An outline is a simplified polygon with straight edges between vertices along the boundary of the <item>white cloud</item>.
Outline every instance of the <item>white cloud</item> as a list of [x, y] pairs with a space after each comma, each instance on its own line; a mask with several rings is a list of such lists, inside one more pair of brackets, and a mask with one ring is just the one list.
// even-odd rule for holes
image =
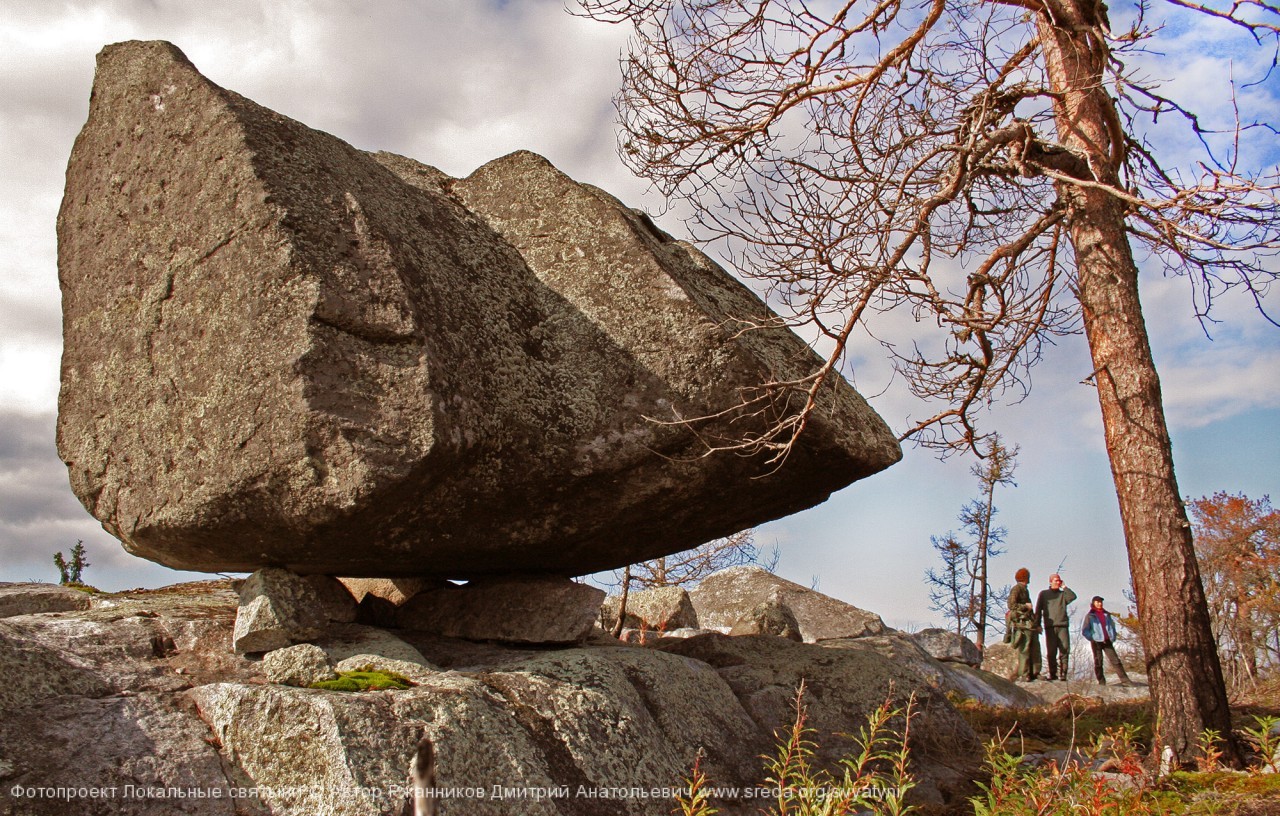
[[1215, 350], [1192, 355], [1164, 368], [1162, 378], [1165, 394], [1165, 406], [1171, 427], [1197, 428], [1256, 409], [1280, 408], [1280, 350], [1273, 349], [1238, 359], [1227, 359]]
[[0, 382], [4, 382], [6, 394], [0, 406], [28, 413], [39, 413], [47, 411], [56, 404], [59, 384], [60, 345], [52, 345], [45, 343], [22, 343], [7, 339], [0, 346]]

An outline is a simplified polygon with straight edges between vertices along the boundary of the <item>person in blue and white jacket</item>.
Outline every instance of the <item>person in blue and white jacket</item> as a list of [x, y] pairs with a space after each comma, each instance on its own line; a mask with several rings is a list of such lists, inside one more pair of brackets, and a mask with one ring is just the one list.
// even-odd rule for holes
[[1105, 653], [1114, 673], [1118, 676], [1121, 685], [1128, 686], [1132, 684], [1113, 645], [1117, 635], [1114, 615], [1104, 609], [1103, 598], [1099, 596], [1093, 596], [1090, 609], [1086, 612], [1081, 631], [1082, 635], [1090, 642], [1093, 653], [1095, 674], [1098, 684], [1106, 685], [1103, 669], [1103, 654]]

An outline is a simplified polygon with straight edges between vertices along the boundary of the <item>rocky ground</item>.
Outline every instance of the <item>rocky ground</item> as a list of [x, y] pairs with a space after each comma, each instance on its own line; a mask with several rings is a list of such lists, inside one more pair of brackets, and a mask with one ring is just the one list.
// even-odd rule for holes
[[808, 643], [765, 633], [682, 632], [690, 637], [644, 636], [645, 645], [621, 642], [598, 629], [580, 644], [516, 647], [355, 623], [334, 624], [310, 642], [338, 667], [358, 664], [400, 670], [417, 684], [405, 690], [358, 693], [325, 691], [271, 682], [271, 655], [237, 655], [232, 644], [240, 596], [229, 581], [213, 581], [113, 594], [97, 594], [46, 585], [0, 586], [0, 773], [0, 814], [392, 814], [404, 807], [408, 763], [424, 735], [436, 745], [445, 814], [669, 814], [673, 792], [701, 752], [705, 772], [726, 788], [722, 813], [756, 812], [744, 791], [762, 780], [760, 756], [772, 750], [774, 734], [793, 720], [795, 688], [805, 680], [809, 724], [821, 735], [820, 759], [829, 763], [853, 746], [847, 736], [886, 698], [900, 705], [914, 694], [917, 717], [911, 729], [916, 802], [936, 808], [963, 796], [981, 761], [980, 741], [949, 700], [978, 696], [1016, 706], [1038, 702], [1028, 691], [968, 665], [935, 659], [911, 638], [851, 612], [851, 625], [877, 633]]

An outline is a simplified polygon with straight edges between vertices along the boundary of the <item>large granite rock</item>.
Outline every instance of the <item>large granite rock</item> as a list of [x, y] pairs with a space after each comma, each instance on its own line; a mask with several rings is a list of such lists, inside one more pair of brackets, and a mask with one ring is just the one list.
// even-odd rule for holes
[[794, 720], [796, 689], [803, 678], [807, 725], [822, 737], [815, 741], [818, 761], [831, 766], [856, 750], [854, 735], [859, 731], [846, 727], [851, 719], [862, 721], [884, 702], [901, 709], [913, 694], [915, 710], [909, 743], [913, 772], [930, 781], [917, 793], [916, 803], [943, 804], [943, 792], [961, 790], [972, 777], [969, 761], [958, 765], [956, 759], [970, 754], [975, 762], [982, 748], [970, 727], [944, 698], [944, 693], [898, 660], [869, 648], [828, 648], [767, 635], [729, 636], [713, 633], [686, 639], [664, 639], [657, 648], [708, 663], [721, 675], [754, 722], [767, 732], [777, 734]]
[[1017, 673], [1018, 657], [1016, 650], [1009, 644], [1002, 642], [993, 642], [985, 644], [981, 665], [982, 669], [998, 676], [1013, 680]]
[[1043, 699], [1006, 679], [966, 664], [940, 660], [930, 654], [910, 635], [896, 632], [884, 635], [824, 640], [821, 645], [834, 649], [873, 651], [914, 674], [924, 677], [933, 687], [961, 698], [972, 699], [985, 704], [1017, 708], [1031, 707], [1044, 703]]
[[964, 636], [950, 630], [935, 627], [931, 627], [911, 634], [911, 638], [923, 649], [936, 659], [943, 661], [961, 663], [978, 668], [983, 662], [983, 656], [974, 642]]
[[[678, 788], [699, 753], [715, 787], [764, 786], [762, 754], [773, 752], [774, 732], [792, 722], [794, 690], [804, 677], [809, 717], [825, 768], [847, 749], [869, 711], [890, 697], [899, 704], [915, 692], [919, 716], [911, 725], [915, 801], [963, 805], [964, 782], [978, 774], [981, 758], [974, 735], [934, 682], [891, 653], [880, 653], [860, 637], [855, 648], [824, 647], [763, 636], [735, 638], [717, 634], [661, 641], [658, 648], [626, 646], [605, 637], [574, 648], [512, 648], [343, 624], [318, 644], [340, 670], [369, 665], [401, 672], [419, 684], [407, 690], [353, 694], [265, 683], [276, 666], [233, 655], [231, 644], [236, 595], [223, 581], [110, 596], [111, 605], [59, 615], [29, 615], [0, 621], [0, 724], [0, 814], [39, 816], [177, 813], [372, 816], [401, 813], [410, 758], [424, 734], [434, 742], [441, 785], [455, 791], [442, 813], [475, 816], [669, 815], [675, 804], [658, 790]], [[758, 814], [762, 800], [726, 797], [713, 803], [727, 816]], [[39, 798], [40, 788], [70, 789], [70, 798]], [[115, 797], [95, 796], [86, 789], [115, 786]], [[326, 662], [317, 650], [303, 648], [317, 664]]]
[[[265, 566], [347, 577], [475, 577], [502, 571], [583, 574], [673, 552], [820, 503], [833, 491], [896, 462], [901, 453], [891, 431], [843, 380], [824, 386], [807, 429], [780, 469], [755, 456], [703, 456], [707, 445], [762, 431], [757, 419], [731, 410], [761, 382], [802, 378], [818, 363], [811, 350], [785, 327], [741, 328], [774, 320], [762, 302], [710, 260], [599, 190], [578, 184], [532, 153], [507, 155], [460, 181], [401, 156], [367, 154], [210, 83], [168, 42], [127, 42], [101, 51], [88, 120], [72, 151], [58, 228], [65, 331], [57, 442], [78, 498], [133, 553], [182, 569], [248, 572]], [[679, 422], [728, 410], [716, 421]]]

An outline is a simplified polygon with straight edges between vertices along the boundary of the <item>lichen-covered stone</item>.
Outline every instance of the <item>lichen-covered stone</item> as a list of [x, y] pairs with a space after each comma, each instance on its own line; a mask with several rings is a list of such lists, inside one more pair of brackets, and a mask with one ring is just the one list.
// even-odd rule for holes
[[738, 619], [730, 629], [728, 635], [766, 634], [784, 638], [798, 642], [803, 642], [804, 638], [795, 615], [782, 599], [780, 593], [775, 591], [744, 616]]
[[811, 373], [819, 361], [805, 343], [779, 325], [743, 332], [744, 325], [776, 323], [762, 302], [712, 262], [599, 190], [578, 184], [534, 154], [516, 152], [459, 181], [401, 156], [367, 154], [207, 81], [174, 46], [158, 41], [109, 45], [99, 56], [89, 116], [72, 152], [57, 232], [65, 327], [57, 443], [78, 498], [129, 551], [180, 569], [245, 572], [272, 565], [303, 573], [350, 576], [471, 578], [502, 572], [585, 574], [676, 551], [819, 503], [834, 491], [899, 459], [895, 436], [845, 381], [824, 386], [808, 427], [780, 469], [758, 457], [702, 456], [706, 445], [762, 431], [758, 421], [741, 415], [687, 425], [675, 420], [730, 411], [750, 388]]

